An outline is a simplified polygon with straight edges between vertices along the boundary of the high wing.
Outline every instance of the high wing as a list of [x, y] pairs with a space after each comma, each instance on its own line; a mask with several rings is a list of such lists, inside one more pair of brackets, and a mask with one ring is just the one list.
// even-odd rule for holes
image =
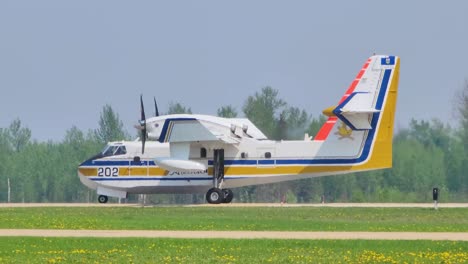
[[220, 127], [218, 123], [204, 122], [194, 117], [188, 118], [170, 118], [166, 119], [159, 138], [159, 142], [164, 143], [162, 142], [176, 143], [200, 141], [216, 141], [220, 140], [226, 143], [231, 144], [238, 143], [235, 138], [228, 133], [224, 127]]
[[162, 168], [171, 171], [192, 171], [207, 170], [207, 165], [189, 159], [191, 145], [195, 143], [210, 143], [221, 148], [225, 145], [238, 144], [241, 138], [246, 137], [256, 139], [266, 139], [266, 136], [247, 119], [239, 119], [235, 118], [231, 119], [201, 115], [170, 115], [166, 116], [161, 116], [148, 121], [148, 132], [152, 139], [157, 140], [161, 143], [169, 143], [170, 149], [170, 157], [155, 159], [155, 163]]

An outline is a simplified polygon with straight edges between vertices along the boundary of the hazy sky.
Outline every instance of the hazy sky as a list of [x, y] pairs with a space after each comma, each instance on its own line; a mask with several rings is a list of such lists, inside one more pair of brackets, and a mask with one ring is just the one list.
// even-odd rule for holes
[[453, 102], [456, 90], [461, 89], [468, 74], [468, 1], [200, 1], [61, 1], [11, 1], [1, 0], [0, 6], [0, 127], [7, 127], [13, 119], [18, 118], [33, 131], [33, 139], [61, 141], [66, 131], [74, 125], [83, 130], [96, 129], [101, 108], [108, 103], [118, 112], [127, 129], [134, 134], [132, 127], [139, 119], [139, 94], [144, 94], [148, 117], [152, 114], [152, 96], [156, 95], [161, 111], [166, 111], [170, 102], [178, 102], [193, 109], [193, 113], [214, 114], [220, 106], [231, 104], [240, 112], [246, 98], [267, 85], [279, 90], [280, 98], [316, 116], [325, 108], [337, 103], [367, 58], [374, 53], [397, 55], [402, 58], [397, 117], [397, 127], [406, 127], [411, 118], [422, 119], [438, 118], [453, 123]]

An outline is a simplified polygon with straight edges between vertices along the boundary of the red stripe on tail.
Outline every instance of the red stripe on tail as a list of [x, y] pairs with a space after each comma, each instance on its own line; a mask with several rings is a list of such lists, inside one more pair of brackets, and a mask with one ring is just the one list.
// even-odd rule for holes
[[[328, 136], [333, 128], [334, 124], [335, 125], [338, 118], [336, 117], [329, 117], [325, 123], [321, 128], [314, 139], [314, 140], [321, 141], [325, 141]], [[338, 104], [342, 103], [347, 97], [353, 93], [355, 89], [363, 75], [365, 71], [368, 67], [370, 63], [371, 59], [368, 59], [353, 81], [349, 87], [346, 92], [340, 100]]]

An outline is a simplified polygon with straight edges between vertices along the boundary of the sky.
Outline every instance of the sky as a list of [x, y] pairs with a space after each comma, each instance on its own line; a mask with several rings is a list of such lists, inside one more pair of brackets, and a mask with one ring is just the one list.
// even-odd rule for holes
[[2, 0], [0, 4], [0, 127], [6, 127], [18, 117], [23, 125], [31, 129], [33, 139], [60, 141], [73, 125], [84, 131], [97, 128], [100, 112], [105, 104], [110, 104], [119, 115], [130, 134], [136, 134], [133, 127], [139, 120], [139, 95], [143, 94], [148, 117], [152, 115], [152, 97], [156, 97], [160, 111], [167, 111], [170, 102], [177, 102], [191, 108], [194, 113], [214, 115], [219, 107], [232, 104], [242, 116], [242, 106], [247, 98], [267, 85], [279, 91], [279, 97], [291, 105], [305, 110], [316, 117], [326, 108], [336, 104], [368, 57], [375, 53], [401, 56], [401, 69], [396, 118], [396, 129], [406, 128], [412, 118], [428, 120], [436, 118], [452, 125], [456, 124], [453, 107], [457, 90], [462, 89], [468, 74], [468, 1], [179, 1], [46, 1]]

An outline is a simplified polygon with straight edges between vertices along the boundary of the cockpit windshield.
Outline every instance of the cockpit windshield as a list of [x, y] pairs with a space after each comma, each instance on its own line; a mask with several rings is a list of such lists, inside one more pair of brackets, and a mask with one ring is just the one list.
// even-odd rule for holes
[[126, 150], [125, 146], [121, 145], [107, 145], [102, 152], [102, 154], [104, 157], [117, 155], [121, 155], [126, 154]]

